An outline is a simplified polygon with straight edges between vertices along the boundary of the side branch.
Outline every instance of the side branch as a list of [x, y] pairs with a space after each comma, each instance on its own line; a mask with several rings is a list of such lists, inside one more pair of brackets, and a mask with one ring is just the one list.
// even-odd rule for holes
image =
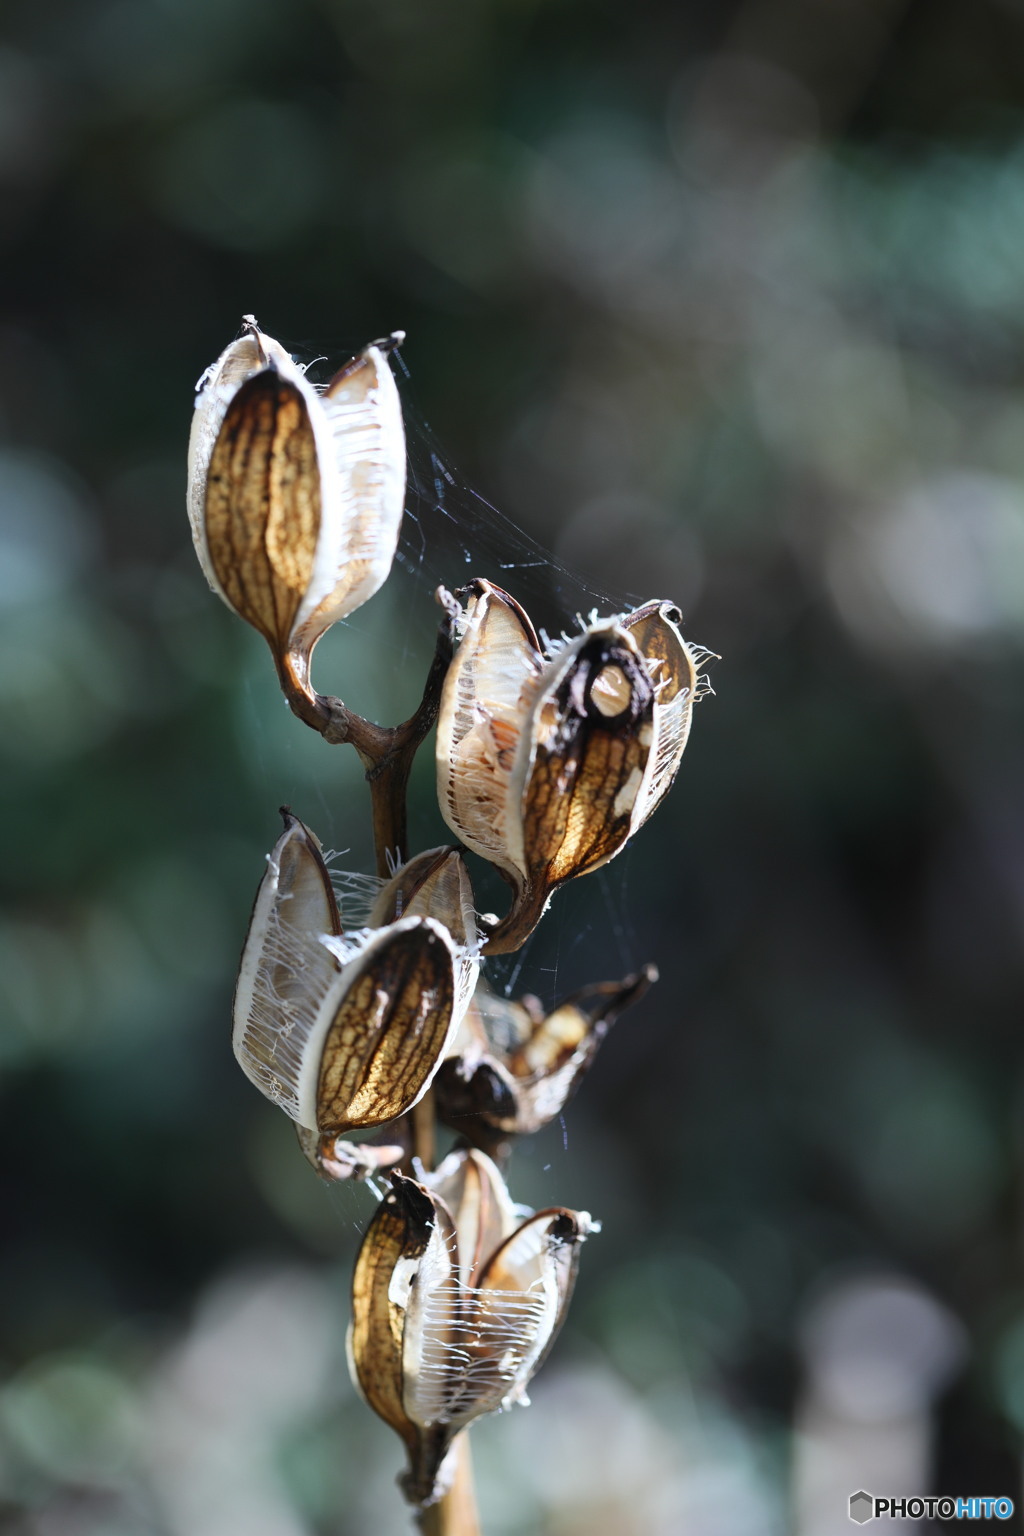
[[291, 653], [279, 663], [279, 680], [287, 701], [294, 714], [331, 744], [351, 743], [362, 761], [371, 794], [377, 874], [386, 878], [407, 856], [406, 790], [415, 754], [437, 719], [443, 682], [453, 655], [455, 615], [447, 609], [437, 631], [434, 654], [419, 706], [410, 718], [395, 727], [382, 727], [350, 710], [339, 698], [317, 694], [311, 687], [307, 665]]

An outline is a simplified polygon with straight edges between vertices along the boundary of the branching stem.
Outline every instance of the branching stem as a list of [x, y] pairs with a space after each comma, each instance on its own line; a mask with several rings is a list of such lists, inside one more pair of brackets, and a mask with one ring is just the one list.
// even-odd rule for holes
[[311, 687], [307, 658], [291, 653], [277, 659], [281, 687], [293, 713], [332, 744], [350, 743], [358, 753], [370, 787], [377, 874], [386, 879], [408, 857], [406, 804], [408, 782], [415, 754], [436, 721], [444, 679], [454, 651], [454, 619], [447, 609], [438, 630], [434, 655], [418, 708], [410, 718], [396, 727], [382, 727], [353, 712], [339, 698], [318, 694]]
[[[441, 599], [445, 614], [438, 629], [434, 655], [418, 708], [410, 718], [396, 727], [381, 727], [350, 710], [340, 699], [315, 693], [310, 682], [308, 657], [290, 653], [277, 659], [281, 687], [293, 713], [331, 744], [350, 743], [358, 753], [370, 789], [377, 874], [385, 879], [407, 859], [407, 789], [414, 756], [436, 721], [443, 684], [453, 653], [458, 604]], [[457, 1467], [449, 1493], [417, 1515], [423, 1536], [481, 1536], [467, 1434], [464, 1430], [453, 1444]], [[436, 1151], [434, 1095], [430, 1090], [410, 1113], [412, 1150], [426, 1171], [434, 1169]]]

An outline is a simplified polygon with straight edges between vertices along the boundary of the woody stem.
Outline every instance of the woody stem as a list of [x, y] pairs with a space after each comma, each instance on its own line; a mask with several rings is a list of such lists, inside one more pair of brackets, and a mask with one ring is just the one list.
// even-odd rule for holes
[[456, 1459], [454, 1478], [449, 1491], [439, 1501], [420, 1512], [419, 1521], [422, 1536], [482, 1536], [476, 1505], [468, 1431], [463, 1431], [454, 1441], [453, 1452]]
[[[455, 1475], [449, 1491], [436, 1503], [420, 1511], [419, 1522], [423, 1536], [481, 1536], [471, 1462], [468, 1431], [463, 1431], [454, 1442], [453, 1453], [456, 1459]], [[436, 1150], [434, 1092], [429, 1090], [410, 1112], [412, 1135], [412, 1151], [427, 1172], [434, 1167]]]
[[377, 874], [385, 878], [408, 857], [406, 803], [408, 782], [415, 755], [437, 718], [442, 686], [453, 652], [453, 617], [447, 610], [438, 630], [434, 655], [418, 708], [411, 717], [396, 727], [383, 727], [365, 719], [347, 707], [340, 699], [315, 693], [309, 679], [309, 657], [292, 651], [277, 657], [279, 681], [292, 712], [332, 744], [348, 742], [355, 746], [370, 786]]
[[[453, 1443], [452, 1453], [455, 1459], [455, 1469], [452, 1483], [447, 1493], [436, 1503], [421, 1510], [418, 1517], [422, 1536], [481, 1536], [472, 1468], [468, 1430], [463, 1430]], [[435, 1158], [435, 1114], [432, 1089], [411, 1111], [414, 1152], [427, 1171], [433, 1167]]]
[[413, 1153], [420, 1161], [425, 1171], [432, 1171], [436, 1162], [435, 1106], [433, 1089], [429, 1089], [411, 1111]]
[[517, 891], [509, 910], [487, 934], [484, 951], [487, 956], [512, 953], [520, 949], [540, 921], [551, 894], [550, 889], [542, 884], [530, 883]]
[[[414, 756], [437, 719], [443, 682], [453, 655], [456, 606], [449, 598], [437, 635], [434, 654], [419, 706], [410, 718], [394, 728], [382, 727], [352, 712], [340, 699], [315, 693], [309, 680], [309, 657], [290, 653], [276, 657], [281, 688], [293, 713], [332, 744], [350, 742], [360, 757], [370, 789], [377, 874], [386, 879], [407, 857], [407, 789]], [[422, 1536], [481, 1536], [467, 1434], [464, 1430], [454, 1442], [455, 1472], [450, 1490], [435, 1504], [419, 1512]], [[435, 1113], [433, 1092], [429, 1091], [411, 1112], [413, 1152], [428, 1171], [435, 1163]]]

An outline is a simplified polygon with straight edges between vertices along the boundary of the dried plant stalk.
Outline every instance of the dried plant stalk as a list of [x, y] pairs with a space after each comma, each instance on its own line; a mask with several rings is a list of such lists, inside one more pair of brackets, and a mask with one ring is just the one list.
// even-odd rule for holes
[[[556, 1208], [525, 1216], [511, 1201], [501, 1170], [515, 1137], [535, 1131], [562, 1110], [618, 1013], [642, 996], [658, 973], [649, 965], [623, 981], [592, 984], [547, 1012], [536, 998], [498, 999], [477, 981], [480, 956], [519, 949], [561, 885], [608, 863], [647, 819], [672, 784], [689, 732], [704, 652], [682, 639], [678, 609], [663, 601], [585, 625], [576, 637], [545, 645], [518, 601], [482, 577], [454, 596], [439, 587], [442, 617], [419, 707], [397, 727], [378, 726], [311, 686], [310, 655], [325, 629], [367, 600], [387, 579], [404, 502], [405, 452], [400, 403], [385, 355], [402, 335], [368, 346], [319, 393], [281, 346], [246, 316], [241, 333], [202, 378], [190, 443], [188, 502], [196, 550], [213, 590], [268, 641], [288, 706], [328, 743], [354, 746], [369, 784], [377, 876], [385, 882], [357, 933], [347, 931], [316, 836], [289, 812], [257, 895], [235, 998], [235, 1051], [250, 1080], [295, 1121], [301, 1148], [322, 1178], [345, 1179], [395, 1168], [356, 1261], [350, 1346], [353, 1375], [370, 1405], [405, 1441], [410, 1464], [401, 1481], [424, 1536], [480, 1536], [467, 1427], [475, 1417], [525, 1399], [525, 1386], [550, 1349], [571, 1297], [580, 1245], [597, 1226], [586, 1213]], [[436, 721], [440, 812], [464, 845], [496, 866], [513, 891], [505, 918], [477, 919], [466, 865], [457, 850], [438, 847], [408, 860], [406, 798], [412, 762]], [[463, 1137], [436, 1169], [437, 1115]], [[384, 1124], [389, 1144], [350, 1143], [345, 1134]]]

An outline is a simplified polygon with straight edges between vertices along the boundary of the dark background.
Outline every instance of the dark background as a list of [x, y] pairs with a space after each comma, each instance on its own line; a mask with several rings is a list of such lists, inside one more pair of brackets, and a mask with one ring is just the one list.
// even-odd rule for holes
[[[248, 313], [321, 372], [370, 338], [403, 326], [414, 514], [393, 583], [317, 653], [318, 684], [385, 722], [412, 709], [432, 643], [431, 587], [476, 573], [501, 580], [548, 625], [658, 595], [681, 603], [689, 636], [722, 654], [671, 798], [619, 861], [559, 896], [515, 983], [548, 999], [655, 959], [663, 981], [614, 1031], [566, 1119], [516, 1154], [510, 1183], [519, 1200], [587, 1206], [605, 1221], [586, 1253], [569, 1327], [535, 1389], [536, 1407], [486, 1424], [476, 1436], [487, 1536], [824, 1536], [844, 1528], [852, 1490], [1018, 1495], [1023, 1400], [1021, 930], [1024, 923], [1024, 7], [1019, 0], [759, 0], [618, 5], [590, 0], [10, 0], [0, 55], [3, 284], [0, 293], [0, 766], [6, 835], [0, 944], [3, 1201], [0, 1524], [21, 1536], [358, 1536], [404, 1530], [396, 1441], [354, 1400], [343, 1362], [347, 1278], [369, 1194], [317, 1186], [278, 1116], [230, 1059], [226, 1016], [248, 905], [285, 800], [357, 869], [370, 869], [365, 795], [355, 764], [286, 715], [263, 643], [206, 592], [184, 515], [184, 459], [194, 382]], [[427, 754], [412, 807], [417, 846], [440, 839]]]

